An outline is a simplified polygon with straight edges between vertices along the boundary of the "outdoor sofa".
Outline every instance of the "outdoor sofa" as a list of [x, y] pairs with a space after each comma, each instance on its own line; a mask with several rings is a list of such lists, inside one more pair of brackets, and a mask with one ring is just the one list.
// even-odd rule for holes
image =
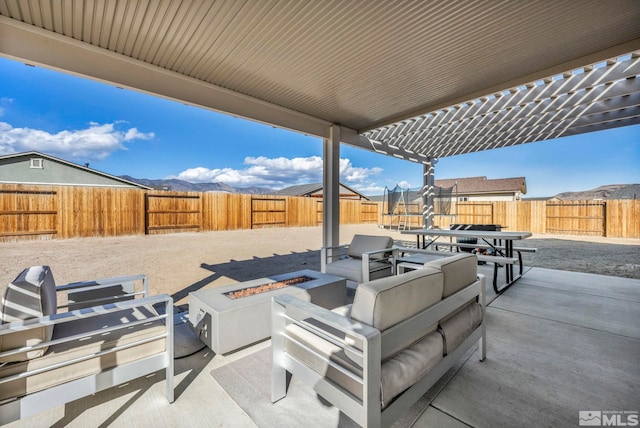
[[161, 370], [165, 370], [168, 402], [173, 402], [173, 301], [169, 295], [147, 296], [147, 278], [143, 275], [80, 282], [56, 287], [51, 269], [47, 266], [35, 266], [24, 270], [7, 288], [0, 306], [0, 425], [24, 418], [39, 412]]
[[272, 313], [272, 401], [276, 402], [287, 395], [287, 372], [312, 387], [317, 393], [359, 424], [366, 427], [389, 426], [412, 406], [465, 352], [479, 341], [479, 358], [484, 361], [486, 335], [483, 320], [485, 301], [485, 278], [477, 273], [476, 255], [462, 254], [424, 264], [422, 269], [358, 285], [352, 305], [330, 311], [288, 295], [274, 297]]

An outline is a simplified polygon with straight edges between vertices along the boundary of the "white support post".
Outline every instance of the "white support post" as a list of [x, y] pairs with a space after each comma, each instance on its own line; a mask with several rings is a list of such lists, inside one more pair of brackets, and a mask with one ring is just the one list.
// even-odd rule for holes
[[422, 191], [423, 203], [423, 227], [429, 229], [433, 229], [434, 211], [434, 198], [435, 176], [435, 166], [437, 162], [437, 158], [429, 157], [423, 168], [423, 187]]
[[322, 225], [323, 229], [323, 246], [327, 247], [339, 245], [339, 230], [340, 220], [339, 216], [340, 210], [339, 204], [340, 136], [340, 127], [333, 125], [330, 128], [329, 138], [323, 139], [323, 221]]

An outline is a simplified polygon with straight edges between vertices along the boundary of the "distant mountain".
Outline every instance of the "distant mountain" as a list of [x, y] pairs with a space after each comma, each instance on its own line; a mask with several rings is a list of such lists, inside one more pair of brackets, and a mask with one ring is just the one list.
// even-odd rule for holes
[[274, 194], [275, 190], [270, 188], [254, 187], [239, 188], [228, 185], [224, 183], [193, 183], [178, 179], [139, 179], [124, 174], [120, 178], [147, 186], [155, 189], [162, 190], [164, 189], [176, 191], [188, 191], [207, 192], [211, 191], [233, 193], [256, 194]]
[[617, 184], [615, 185], [604, 185], [591, 190], [576, 192], [564, 192], [556, 195], [553, 197], [562, 200], [582, 200], [607, 199], [611, 200], [624, 199], [636, 199], [640, 198], [640, 184]]

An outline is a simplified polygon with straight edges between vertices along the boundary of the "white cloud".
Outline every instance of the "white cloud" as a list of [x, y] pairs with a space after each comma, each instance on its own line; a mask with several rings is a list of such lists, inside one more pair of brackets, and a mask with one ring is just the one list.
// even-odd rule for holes
[[4, 97], [0, 97], [0, 116], [3, 116], [6, 110], [6, 106], [12, 103], [13, 101], [13, 99], [12, 98]]
[[384, 186], [381, 186], [374, 182], [368, 182], [370, 183], [351, 185], [350, 187], [364, 195], [382, 195], [384, 192]]
[[379, 175], [383, 171], [382, 168], [377, 167], [371, 168], [354, 167], [349, 159], [340, 159], [340, 175], [342, 180], [348, 183], [359, 183], [364, 181], [370, 177], [374, 175]]
[[77, 130], [66, 130], [54, 134], [40, 130], [28, 128], [16, 128], [5, 122], [0, 122], [0, 155], [33, 150], [67, 158], [82, 160], [103, 160], [117, 150], [127, 150], [123, 143], [138, 140], [148, 140], [154, 137], [154, 133], [141, 133], [135, 128], [120, 131], [114, 123], [106, 124], [90, 123], [88, 128]]
[[[237, 187], [261, 186], [276, 188], [286, 187], [291, 185], [318, 182], [322, 181], [322, 172], [323, 162], [321, 157], [313, 156], [302, 158], [287, 158], [283, 157], [271, 158], [261, 157], [246, 157], [244, 161], [248, 168], [240, 169], [225, 168], [219, 169], [211, 169], [200, 167], [188, 169], [175, 176], [168, 178], [177, 178], [192, 182], [220, 182]], [[359, 186], [367, 187], [371, 184], [365, 182], [373, 176], [378, 175], [382, 172], [382, 168], [365, 168], [353, 166], [349, 159], [340, 159], [340, 172], [341, 180], [346, 184], [355, 188]]]

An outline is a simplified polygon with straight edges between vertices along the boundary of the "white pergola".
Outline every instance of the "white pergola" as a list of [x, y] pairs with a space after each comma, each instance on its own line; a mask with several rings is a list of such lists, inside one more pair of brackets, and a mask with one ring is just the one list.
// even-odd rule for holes
[[640, 123], [640, 3], [636, 0], [476, 0], [462, 1], [440, 0], [319, 0], [315, 1], [239, 0], [0, 0], [0, 55], [28, 63], [62, 71], [323, 138], [324, 142], [324, 245], [338, 243], [340, 142], [425, 165], [425, 197], [433, 183], [433, 169], [436, 158]]

